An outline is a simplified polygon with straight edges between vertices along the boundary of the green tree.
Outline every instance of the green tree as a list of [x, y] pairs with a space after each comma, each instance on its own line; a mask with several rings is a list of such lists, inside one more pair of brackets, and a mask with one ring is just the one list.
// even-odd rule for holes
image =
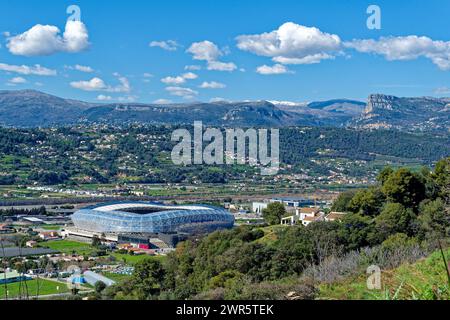
[[425, 237], [429, 239], [433, 239], [446, 237], [450, 229], [450, 214], [446, 209], [444, 201], [439, 198], [433, 201], [426, 200], [420, 204], [419, 215], [418, 219], [420, 223], [421, 229]]
[[235, 281], [239, 281], [243, 278], [243, 274], [235, 270], [227, 270], [223, 272], [222, 272], [216, 276], [212, 277], [210, 281], [209, 282], [209, 289], [214, 289], [219, 287], [224, 288], [228, 286]]
[[269, 225], [273, 225], [280, 224], [281, 222], [281, 218], [285, 216], [286, 214], [286, 210], [283, 204], [278, 202], [273, 202], [275, 203], [270, 203], [266, 209], [264, 209], [262, 213], [265, 220]]
[[377, 232], [382, 240], [387, 239], [391, 235], [397, 233], [401, 233], [410, 234], [412, 225], [411, 224], [415, 216], [411, 209], [405, 208], [402, 204], [398, 203], [387, 203], [380, 214], [380, 215], [375, 218]]
[[385, 196], [384, 195], [379, 188], [372, 188], [367, 189], [358, 191], [352, 199], [348, 205], [349, 211], [356, 213], [360, 213], [366, 216], [371, 216], [373, 217], [379, 214], [385, 200]]
[[340, 241], [345, 247], [348, 251], [352, 250], [356, 250], [363, 247], [370, 245], [371, 239], [374, 231], [373, 226], [372, 219], [366, 216], [363, 216], [359, 214], [349, 213], [341, 220], [340, 227], [337, 233]]
[[390, 167], [388, 166], [383, 168], [377, 177], [377, 181], [379, 181], [383, 186], [384, 184], [394, 172], [394, 170]]
[[342, 212], [346, 212], [350, 211], [348, 206], [350, 202], [357, 192], [356, 190], [351, 190], [340, 193], [338, 197], [334, 202], [332, 207], [332, 211]]
[[401, 204], [406, 207], [411, 208], [417, 208], [421, 201], [425, 200], [425, 186], [422, 180], [418, 175], [405, 168], [402, 168], [392, 173], [382, 186], [382, 190], [390, 202], [393, 202]]
[[100, 247], [101, 245], [101, 241], [99, 237], [95, 236], [93, 236], [92, 241], [92, 246], [96, 248]]
[[107, 287], [105, 283], [101, 281], [97, 281], [95, 284], [95, 289], [96, 293], [101, 294], [106, 287]]
[[441, 160], [436, 164], [433, 176], [433, 177], [440, 188], [440, 193], [442, 197], [446, 202], [448, 204], [450, 204], [450, 157], [447, 158]]
[[137, 263], [132, 276], [132, 280], [135, 285], [136, 291], [137, 296], [143, 299], [148, 299], [153, 295], [159, 293], [159, 292], [164, 281], [165, 272], [160, 262], [156, 260], [152, 259], [146, 259]]
[[420, 171], [420, 175], [423, 180], [425, 187], [425, 198], [434, 200], [435, 199], [439, 196], [439, 192], [440, 188], [438, 184], [435, 180], [432, 174], [432, 172], [429, 168], [424, 166], [425, 167], [422, 167]]

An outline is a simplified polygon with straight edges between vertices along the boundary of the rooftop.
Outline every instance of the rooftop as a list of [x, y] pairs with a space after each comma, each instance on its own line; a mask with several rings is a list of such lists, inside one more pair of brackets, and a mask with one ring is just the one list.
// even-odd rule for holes
[[20, 277], [20, 275], [16, 270], [12, 270], [14, 271], [4, 273], [0, 273], [0, 280], [7, 280], [16, 278]]
[[299, 208], [300, 213], [316, 213], [320, 211], [320, 208], [316, 207], [309, 208], [307, 207], [305, 208]]
[[342, 219], [346, 214], [347, 213], [339, 212], [332, 212], [326, 216], [326, 219], [329, 220], [333, 221], [338, 219]]
[[193, 205], [189, 206], [173, 206], [165, 205], [160, 203], [138, 202], [121, 202], [115, 203], [103, 204], [87, 208], [85, 209], [89, 209], [102, 212], [112, 212], [117, 211], [129, 213], [141, 214], [145, 214], [161, 212], [167, 211], [194, 210], [211, 210], [211, 208], [204, 206]]

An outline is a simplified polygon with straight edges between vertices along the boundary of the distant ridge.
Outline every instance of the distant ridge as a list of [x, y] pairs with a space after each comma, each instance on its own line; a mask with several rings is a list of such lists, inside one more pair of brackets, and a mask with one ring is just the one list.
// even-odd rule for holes
[[440, 98], [426, 97], [408, 98], [379, 94], [374, 94], [369, 96], [367, 105], [361, 116], [354, 120], [352, 124], [357, 127], [364, 128], [391, 128], [428, 131], [431, 130], [441, 130], [448, 131], [450, 127], [450, 98]]
[[345, 99], [337, 99], [307, 103], [298, 103], [286, 101], [257, 101], [229, 102], [223, 101], [207, 103], [200, 102], [177, 104], [107, 103], [109, 104], [92, 103], [62, 98], [34, 90], [0, 91], [0, 125], [18, 127], [36, 127], [55, 126], [81, 123], [108, 123], [191, 124], [195, 121], [202, 121], [205, 125], [228, 126], [232, 127], [265, 126], [279, 127], [286, 126], [348, 126], [360, 128], [394, 128], [404, 130], [448, 130], [450, 122], [450, 98], [401, 98], [379, 94], [370, 95], [367, 104], [360, 101]]

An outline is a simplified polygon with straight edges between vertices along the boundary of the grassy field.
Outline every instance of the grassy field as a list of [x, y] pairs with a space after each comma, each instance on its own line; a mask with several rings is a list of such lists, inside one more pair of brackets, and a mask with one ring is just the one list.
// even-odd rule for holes
[[[320, 298], [325, 299], [366, 300], [364, 299], [381, 300], [393, 300], [397, 299], [402, 300], [416, 299], [427, 300], [439, 299], [446, 300], [450, 299], [450, 289], [445, 268], [440, 251], [434, 253], [428, 257], [412, 264], [404, 264], [396, 269], [383, 271], [381, 276], [382, 290], [369, 290], [366, 285], [367, 275], [361, 275], [357, 277], [350, 278], [338, 283], [320, 285]], [[450, 257], [450, 248], [445, 251], [446, 260], [449, 261]]]
[[148, 259], [153, 259], [161, 261], [166, 257], [164, 256], [158, 256], [138, 255], [134, 255], [115, 253], [110, 254], [115, 257], [118, 261], [124, 262], [127, 264], [134, 264], [143, 260]]
[[[32, 280], [26, 281], [26, 285], [28, 289], [29, 298], [35, 298], [39, 291], [40, 296], [44, 295], [48, 295], [62, 293], [66, 293], [70, 291], [66, 284], [67, 283], [61, 283], [54, 281], [47, 280], [41, 279], [38, 281], [36, 279]], [[25, 284], [23, 281], [21, 286], [20, 283], [12, 283], [7, 285], [8, 294], [8, 298], [11, 299], [18, 298], [21, 294], [22, 291], [22, 296], [25, 297]], [[0, 285], [0, 299], [5, 299], [5, 289], [4, 285]]]
[[59, 225], [41, 225], [43, 226], [38, 226], [41, 228], [45, 230], [50, 230], [54, 231], [53, 230], [57, 231], [61, 229], [63, 227]]
[[47, 247], [54, 250], [58, 251], [62, 253], [70, 253], [74, 252], [77, 254], [84, 255], [88, 255], [94, 251], [94, 248], [90, 245], [91, 244], [72, 241], [64, 240], [60, 240], [62, 241], [52, 241], [46, 242], [41, 244], [42, 247]]
[[101, 274], [105, 275], [104, 276], [114, 281], [119, 282], [131, 276], [128, 275], [118, 274], [115, 273], [105, 272]]

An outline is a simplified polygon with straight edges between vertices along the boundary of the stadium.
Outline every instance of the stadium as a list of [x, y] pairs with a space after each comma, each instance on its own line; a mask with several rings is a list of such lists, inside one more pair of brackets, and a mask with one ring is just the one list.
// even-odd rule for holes
[[158, 203], [140, 202], [122, 202], [97, 205], [81, 209], [75, 212], [71, 218], [76, 228], [87, 231], [97, 233], [119, 234], [126, 233], [185, 233], [194, 234], [211, 232], [220, 229], [232, 228], [234, 224], [234, 216], [224, 209], [212, 206], [200, 205], [170, 206]]

